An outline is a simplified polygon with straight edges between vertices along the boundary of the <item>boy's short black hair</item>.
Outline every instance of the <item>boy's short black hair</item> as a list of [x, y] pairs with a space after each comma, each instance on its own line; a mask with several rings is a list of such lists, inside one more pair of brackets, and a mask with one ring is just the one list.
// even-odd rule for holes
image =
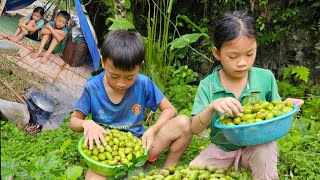
[[60, 16], [64, 17], [68, 22], [70, 19], [70, 14], [66, 11], [59, 11], [57, 15], [57, 17]]
[[144, 44], [141, 37], [139, 33], [125, 30], [116, 30], [109, 32], [107, 36], [102, 45], [102, 55], [104, 63], [108, 59], [112, 61], [114, 66], [119, 69], [125, 71], [129, 71], [134, 69], [137, 65], [141, 65], [145, 58], [145, 52], [146, 52]]

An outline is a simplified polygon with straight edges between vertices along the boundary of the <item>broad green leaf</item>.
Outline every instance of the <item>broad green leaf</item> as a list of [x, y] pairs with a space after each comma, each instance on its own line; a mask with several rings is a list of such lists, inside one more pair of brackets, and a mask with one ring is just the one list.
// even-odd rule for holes
[[290, 67], [285, 67], [283, 70], [283, 80], [291, 76], [291, 74], [292, 68]]
[[70, 138], [65, 141], [63, 143], [60, 148], [60, 150], [64, 151], [69, 147], [71, 143], [71, 139]]
[[175, 49], [180, 49], [185, 47], [189, 45], [194, 42], [195, 42], [202, 36], [207, 37], [205, 38], [209, 38], [209, 36], [205, 33], [192, 33], [194, 34], [189, 34], [183, 35], [180, 37], [174, 40], [174, 41], [168, 44], [171, 45], [170, 50], [171, 51]]
[[59, 164], [60, 160], [61, 160], [59, 156], [57, 156], [55, 152], [50, 152], [43, 156], [39, 157], [39, 158], [35, 163], [34, 165], [37, 170], [40, 171], [45, 171], [43, 170], [50, 171], [52, 169], [56, 168]]
[[132, 23], [125, 19], [117, 19], [113, 18], [109, 18], [107, 19], [113, 22], [113, 23], [109, 28], [108, 30], [112, 31], [113, 30], [124, 29], [128, 30], [129, 29], [134, 29], [135, 27]]
[[131, 5], [131, 4], [130, 0], [125, 0], [125, 7], [126, 9], [130, 9]]
[[176, 17], [184, 20], [193, 26], [197, 29], [200, 31], [198, 32], [205, 33], [205, 30], [198, 26], [193, 22], [189, 19], [190, 18], [184, 15], [179, 15]]
[[1, 179], [8, 180], [9, 180], [14, 176], [17, 171], [18, 164], [17, 163], [14, 159], [10, 159], [6, 157], [2, 156], [1, 157]]
[[284, 143], [279, 145], [280, 150], [283, 152], [287, 152], [291, 150], [293, 146], [293, 143], [291, 142], [284, 142]]
[[293, 69], [291, 74], [296, 74], [296, 76], [295, 77], [300, 79], [307, 83], [309, 78], [310, 71], [309, 68], [302, 66], [298, 66], [294, 68]]
[[65, 171], [65, 175], [67, 179], [68, 180], [75, 180], [82, 175], [83, 169], [81, 166], [72, 166], [70, 167]]
[[106, 5], [109, 6], [113, 6], [113, 0], [103, 0]]

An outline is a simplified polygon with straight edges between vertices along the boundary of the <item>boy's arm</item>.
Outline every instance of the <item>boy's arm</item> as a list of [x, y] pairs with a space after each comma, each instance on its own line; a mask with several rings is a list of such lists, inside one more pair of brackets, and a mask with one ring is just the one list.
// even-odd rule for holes
[[54, 37], [55, 38], [60, 42], [61, 41], [65, 38], [66, 34], [63, 30], [56, 30], [52, 28], [52, 26], [48, 27]]
[[41, 33], [46, 35], [50, 35], [51, 33], [50, 29], [48, 28], [52, 26], [48, 24], [46, 24], [42, 30]]
[[69, 125], [72, 130], [78, 132], [82, 132], [84, 128], [83, 129], [83, 124], [85, 120], [83, 119], [85, 119], [85, 115], [80, 111], [75, 110], [72, 114], [71, 116], [70, 123]]
[[161, 128], [168, 120], [173, 119], [176, 115], [176, 111], [174, 107], [165, 96], [162, 101], [158, 104], [158, 107], [160, 110], [161, 111], [159, 119], [158, 119], [154, 125], [149, 128], [149, 129], [151, 128], [155, 134], [158, 133]]
[[85, 136], [84, 142], [84, 146], [89, 145], [89, 150], [93, 149], [93, 147], [94, 141], [98, 148], [99, 149], [100, 149], [101, 141], [104, 146], [106, 145], [106, 141], [104, 138], [104, 134], [108, 134], [110, 132], [107, 132], [104, 128], [97, 124], [92, 120], [83, 120], [85, 119], [85, 115], [80, 111], [75, 110], [72, 115], [71, 117], [69, 126], [73, 131], [80, 132], [84, 131], [84, 138]]

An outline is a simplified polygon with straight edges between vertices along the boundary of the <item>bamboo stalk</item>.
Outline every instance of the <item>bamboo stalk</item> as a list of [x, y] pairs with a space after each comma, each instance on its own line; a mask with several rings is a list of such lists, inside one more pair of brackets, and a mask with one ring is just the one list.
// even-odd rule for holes
[[10, 86], [6, 80], [1, 77], [0, 78], [0, 82], [8, 88], [18, 99], [20, 103], [27, 104], [25, 100]]

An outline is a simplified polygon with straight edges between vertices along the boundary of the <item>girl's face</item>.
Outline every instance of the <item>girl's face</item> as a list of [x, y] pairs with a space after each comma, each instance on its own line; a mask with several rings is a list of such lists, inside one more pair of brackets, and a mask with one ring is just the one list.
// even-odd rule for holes
[[33, 12], [32, 16], [32, 20], [36, 21], [40, 20], [42, 16], [41, 15], [39, 12]]
[[219, 51], [214, 47], [212, 51], [216, 59], [220, 61], [223, 67], [223, 71], [228, 77], [236, 79], [246, 77], [249, 71], [255, 60], [256, 56], [257, 43], [255, 38], [250, 38], [246, 36], [241, 36], [237, 38], [228, 42], [224, 43]]
[[104, 63], [104, 69], [106, 73], [106, 78], [109, 84], [115, 91], [120, 92], [124, 92], [133, 85], [137, 76], [139, 72], [140, 67], [137, 65], [133, 70], [129, 71], [123, 71], [114, 67], [112, 60], [107, 59]]

